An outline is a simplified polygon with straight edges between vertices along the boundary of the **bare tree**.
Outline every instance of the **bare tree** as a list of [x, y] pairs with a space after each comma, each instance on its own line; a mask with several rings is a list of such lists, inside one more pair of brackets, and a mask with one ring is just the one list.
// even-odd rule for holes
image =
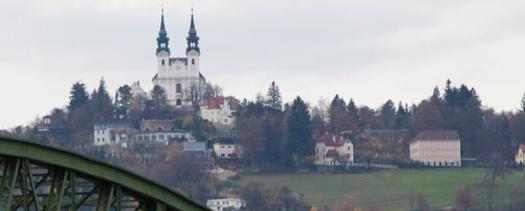
[[186, 93], [187, 93], [186, 98], [186, 100], [191, 102], [191, 104], [193, 111], [193, 116], [195, 120], [198, 116], [197, 115], [200, 110], [200, 103], [202, 99], [201, 91], [199, 85], [195, 83], [193, 83], [188, 89]]

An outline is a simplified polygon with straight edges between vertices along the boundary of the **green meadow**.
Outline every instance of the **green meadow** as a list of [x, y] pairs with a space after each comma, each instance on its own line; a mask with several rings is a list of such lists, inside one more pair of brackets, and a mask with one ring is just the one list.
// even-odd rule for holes
[[[363, 207], [373, 207], [388, 210], [408, 210], [410, 206], [410, 197], [420, 194], [425, 195], [433, 208], [441, 208], [453, 205], [456, 193], [461, 188], [466, 185], [473, 185], [479, 204], [483, 205], [486, 200], [485, 190], [480, 185], [488, 170], [471, 168], [453, 168], [450, 169], [395, 170], [356, 174], [280, 174], [252, 175], [244, 176], [240, 182], [241, 185], [250, 182], [260, 182], [267, 186], [275, 188], [286, 186], [303, 195], [308, 202], [317, 207], [330, 206], [349, 194], [357, 197]], [[524, 172], [515, 171], [498, 182], [498, 187], [495, 200], [497, 204], [509, 203], [511, 188], [523, 185]]]

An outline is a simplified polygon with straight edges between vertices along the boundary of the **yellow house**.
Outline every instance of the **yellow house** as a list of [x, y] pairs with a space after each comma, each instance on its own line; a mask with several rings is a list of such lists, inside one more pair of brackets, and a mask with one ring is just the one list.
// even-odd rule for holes
[[428, 166], [461, 166], [461, 146], [459, 134], [455, 131], [422, 131], [414, 138], [410, 144], [410, 159], [414, 161], [418, 161], [423, 163]]

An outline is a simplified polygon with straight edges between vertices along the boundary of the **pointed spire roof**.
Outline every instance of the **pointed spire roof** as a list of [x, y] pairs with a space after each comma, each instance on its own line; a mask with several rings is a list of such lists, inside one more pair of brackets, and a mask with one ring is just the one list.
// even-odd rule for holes
[[197, 35], [197, 33], [195, 25], [193, 10], [193, 7], [191, 10], [191, 17], [190, 28], [188, 33], [188, 37], [186, 38], [188, 47], [187, 45], [186, 53], [190, 52], [191, 50], [195, 50], [200, 53], [200, 49], [198, 45], [199, 43], [199, 38]]
[[197, 32], [195, 26], [194, 20], [193, 7], [191, 10], [191, 20], [189, 34], [192, 35], [190, 34], [195, 34], [196, 36]]
[[161, 23], [159, 33], [159, 35], [167, 35], [167, 32], [165, 28], [164, 17], [164, 9], [162, 9], [161, 12]]
[[167, 35], [167, 31], [165, 27], [164, 18], [164, 9], [162, 9], [161, 12], [161, 21], [159, 33], [157, 39], [157, 48], [156, 52], [158, 53], [161, 51], [167, 51], [168, 53], [170, 52], [169, 47], [169, 38]]

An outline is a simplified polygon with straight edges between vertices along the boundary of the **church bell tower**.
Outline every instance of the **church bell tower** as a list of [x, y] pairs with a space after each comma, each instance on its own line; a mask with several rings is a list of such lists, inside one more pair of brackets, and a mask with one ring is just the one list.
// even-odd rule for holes
[[167, 36], [167, 32], [165, 27], [163, 10], [162, 9], [161, 19], [161, 23], [159, 33], [157, 39], [157, 48], [156, 53], [158, 66], [158, 70], [165, 69], [169, 66], [170, 49], [169, 48], [169, 37]]
[[192, 8], [190, 27], [187, 38], [186, 37], [187, 43], [186, 53], [188, 60], [188, 66], [190, 70], [199, 72], [199, 59], [200, 53], [199, 42], [199, 38], [197, 35], [194, 19], [193, 9]]

